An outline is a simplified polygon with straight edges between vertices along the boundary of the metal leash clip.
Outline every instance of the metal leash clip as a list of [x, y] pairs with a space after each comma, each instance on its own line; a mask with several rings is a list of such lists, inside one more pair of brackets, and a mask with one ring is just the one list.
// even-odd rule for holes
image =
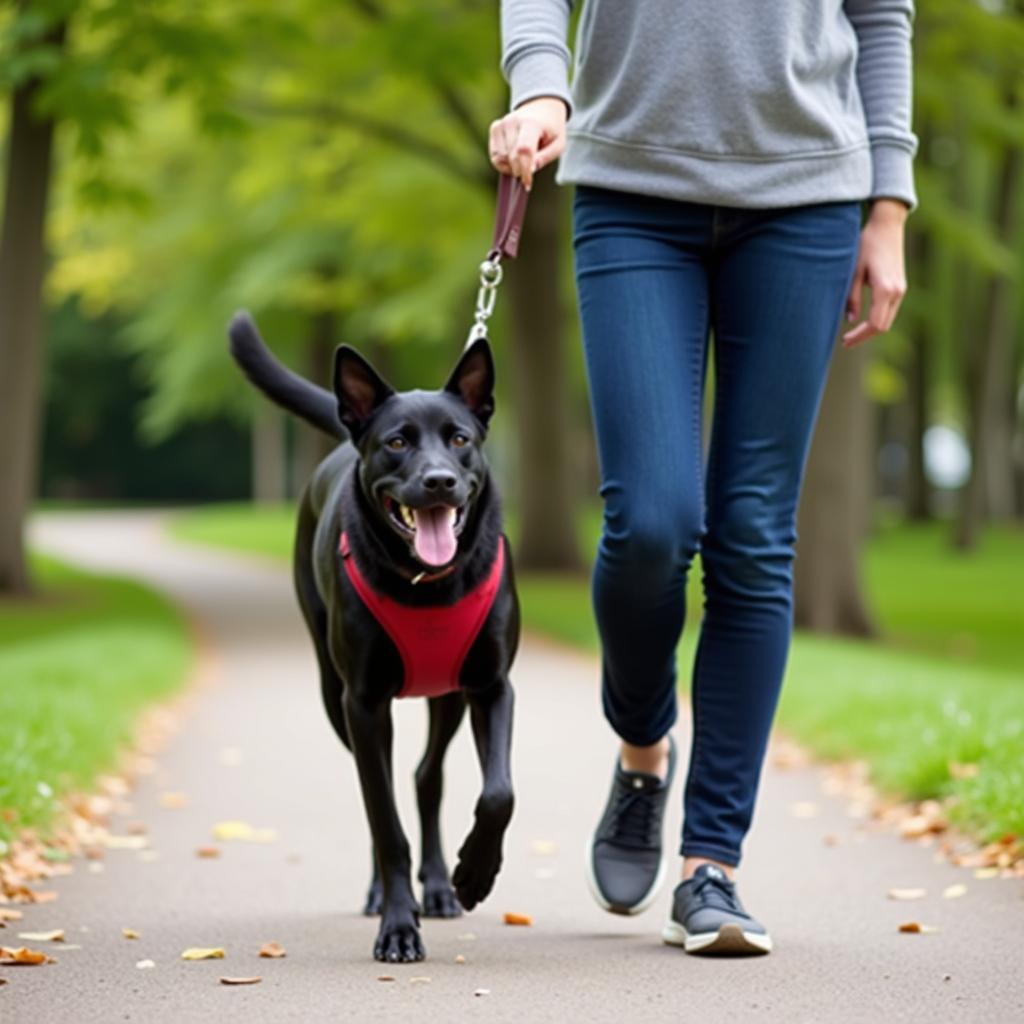
[[487, 337], [486, 325], [494, 310], [499, 286], [503, 278], [502, 257], [516, 258], [528, 194], [519, 179], [502, 174], [499, 178], [496, 221], [492, 248], [479, 267], [479, 286], [476, 299], [474, 319], [467, 341], [467, 347], [478, 339]]

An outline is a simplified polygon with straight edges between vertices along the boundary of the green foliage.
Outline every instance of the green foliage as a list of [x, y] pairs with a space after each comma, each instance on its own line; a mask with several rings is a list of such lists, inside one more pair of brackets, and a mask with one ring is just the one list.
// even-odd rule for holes
[[49, 559], [35, 559], [34, 575], [42, 590], [42, 597], [25, 603], [5, 602], [0, 613], [0, 705], [4, 741], [0, 746], [0, 806], [17, 812], [17, 819], [0, 818], [0, 840], [25, 827], [45, 827], [54, 815], [55, 801], [65, 791], [91, 786], [97, 773], [112, 768], [117, 748], [129, 739], [136, 715], [149, 703], [172, 692], [181, 683], [189, 662], [189, 638], [182, 618], [168, 601], [137, 583], [75, 571]]

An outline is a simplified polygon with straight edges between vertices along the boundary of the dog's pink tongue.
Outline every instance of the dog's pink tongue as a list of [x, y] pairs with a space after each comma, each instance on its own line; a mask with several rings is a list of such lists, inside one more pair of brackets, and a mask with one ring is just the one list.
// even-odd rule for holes
[[417, 556], [425, 564], [435, 566], [445, 565], [455, 557], [457, 543], [454, 531], [456, 509], [449, 507], [433, 507], [435, 508], [413, 510], [416, 527], [414, 544]]

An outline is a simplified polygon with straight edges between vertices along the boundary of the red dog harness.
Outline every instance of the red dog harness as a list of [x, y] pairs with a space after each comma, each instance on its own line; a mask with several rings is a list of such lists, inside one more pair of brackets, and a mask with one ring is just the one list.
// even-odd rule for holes
[[404, 668], [404, 681], [398, 697], [426, 696], [431, 698], [457, 690], [461, 668], [493, 605], [501, 581], [504, 564], [504, 538], [500, 539], [495, 557], [487, 577], [454, 604], [446, 606], [411, 606], [402, 604], [374, 590], [358, 567], [350, 549], [347, 534], [343, 532], [338, 546], [348, 578], [366, 607], [386, 632], [400, 652]]

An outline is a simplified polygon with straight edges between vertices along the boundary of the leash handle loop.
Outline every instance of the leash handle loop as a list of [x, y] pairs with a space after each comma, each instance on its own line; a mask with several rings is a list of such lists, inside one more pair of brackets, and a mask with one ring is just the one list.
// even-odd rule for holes
[[491, 250], [479, 267], [479, 286], [476, 299], [474, 318], [467, 342], [467, 346], [479, 338], [487, 336], [486, 324], [493, 312], [497, 296], [497, 289], [503, 277], [502, 258], [515, 258], [517, 254], [528, 197], [528, 193], [520, 180], [510, 175], [499, 174], [495, 224]]

